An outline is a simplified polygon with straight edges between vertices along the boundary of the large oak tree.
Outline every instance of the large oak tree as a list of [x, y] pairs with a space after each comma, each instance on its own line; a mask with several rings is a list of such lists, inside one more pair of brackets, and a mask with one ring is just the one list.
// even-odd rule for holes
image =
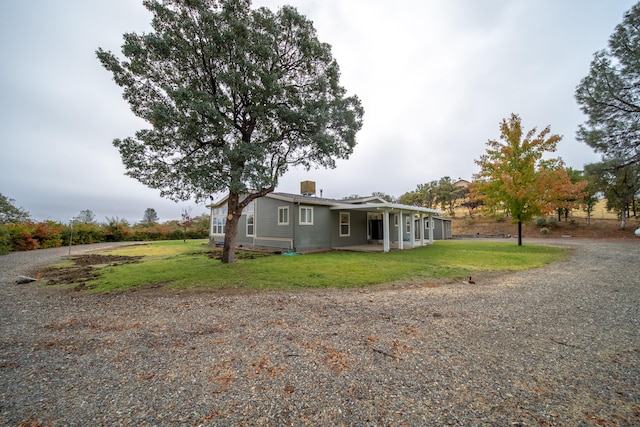
[[335, 159], [348, 157], [353, 151], [357, 131], [361, 128], [363, 111], [357, 96], [348, 96], [339, 81], [340, 72], [329, 45], [318, 40], [313, 24], [292, 7], [284, 6], [275, 13], [266, 8], [252, 9], [250, 0], [147, 0], [143, 3], [153, 15], [152, 32], [145, 34], [125, 33], [122, 50], [125, 60], [118, 59], [113, 53], [98, 49], [97, 56], [105, 68], [112, 72], [116, 83], [124, 88], [124, 96], [135, 114], [150, 123], [149, 127], [136, 132], [135, 137], [114, 140], [129, 175], [173, 200], [205, 199], [216, 193], [228, 192], [228, 213], [222, 262], [233, 262], [238, 222], [244, 208], [253, 200], [274, 190], [280, 177], [292, 166], [335, 168]]
[[487, 143], [487, 152], [475, 161], [481, 168], [480, 172], [474, 175], [474, 181], [471, 186], [471, 197], [482, 202], [484, 210], [495, 215], [510, 215], [513, 222], [518, 224], [518, 245], [522, 245], [522, 223], [538, 215], [548, 213], [559, 207], [572, 207], [567, 202], [571, 200], [578, 201], [584, 196], [581, 192], [586, 186], [586, 181], [573, 184], [560, 159], [545, 159], [544, 155], [555, 151], [557, 144], [561, 139], [560, 135], [550, 134], [549, 126], [538, 133], [535, 127], [525, 134], [519, 116], [513, 113], [508, 120], [504, 118], [500, 126], [500, 141], [490, 139]]

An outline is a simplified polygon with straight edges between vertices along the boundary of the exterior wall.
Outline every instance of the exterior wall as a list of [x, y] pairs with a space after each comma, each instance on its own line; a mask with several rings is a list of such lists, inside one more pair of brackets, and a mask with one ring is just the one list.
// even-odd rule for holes
[[[256, 200], [256, 209], [255, 216], [256, 229], [254, 243], [257, 246], [276, 248], [287, 250], [293, 249], [293, 227], [294, 210], [297, 207], [292, 203], [265, 197]], [[289, 207], [289, 222], [286, 226], [278, 224], [278, 209], [282, 207]]]
[[[293, 227], [294, 249], [300, 251], [331, 248], [331, 233], [330, 228], [332, 225], [332, 213], [327, 206], [315, 205], [295, 204], [293, 211], [289, 213], [294, 222]], [[300, 206], [313, 208], [313, 225], [300, 225], [299, 220]]]
[[[338, 247], [358, 245], [363, 245], [368, 243], [368, 216], [366, 211], [331, 211], [331, 222], [330, 226], [331, 236], [331, 247]], [[350, 215], [350, 231], [348, 236], [340, 236], [340, 212], [348, 212]]]
[[389, 216], [389, 237], [391, 242], [398, 242], [399, 230], [399, 215], [396, 213], [390, 213]]
[[434, 240], [442, 240], [451, 239], [452, 237], [451, 221], [446, 219], [438, 218], [434, 218]]
[[[412, 214], [408, 214], [404, 213], [402, 216], [402, 220], [400, 225], [399, 223], [400, 229], [400, 230], [403, 241], [407, 242], [411, 241], [412, 236], [411, 233], [411, 227], [410, 223], [407, 222], [409, 221], [413, 221], [414, 219], [414, 215]], [[409, 228], [409, 230], [406, 229]]]
[[[369, 219], [375, 216], [365, 210], [333, 210], [327, 205], [288, 201], [269, 197], [261, 197], [253, 201], [254, 227], [254, 236], [247, 236], [247, 211], [243, 212], [238, 222], [237, 245], [242, 246], [257, 246], [285, 250], [305, 251], [367, 244], [370, 238]], [[397, 212], [389, 215], [390, 240], [397, 243], [400, 238], [405, 242], [411, 240], [411, 226], [407, 231], [407, 219], [414, 221], [415, 216], [411, 214], [403, 214], [400, 221]], [[432, 217], [432, 223], [434, 227], [433, 237], [437, 240], [452, 238], [451, 221], [447, 219]], [[226, 200], [220, 204], [211, 207], [210, 243], [224, 241], [224, 234], [214, 232], [214, 209], [220, 216], [220, 207], [226, 207]], [[313, 209], [313, 224], [300, 224], [300, 206]], [[341, 213], [349, 213], [349, 235], [341, 237], [341, 226], [340, 221]], [[278, 224], [279, 208], [288, 208], [288, 224]], [[414, 231], [417, 239], [419, 235], [419, 221], [415, 220]], [[424, 235], [427, 240], [429, 235], [427, 225]], [[323, 203], [319, 200], [309, 203]]]

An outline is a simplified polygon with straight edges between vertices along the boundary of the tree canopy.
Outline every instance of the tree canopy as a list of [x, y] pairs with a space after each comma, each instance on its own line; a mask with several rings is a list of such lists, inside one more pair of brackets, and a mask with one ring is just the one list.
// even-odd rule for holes
[[590, 185], [596, 190], [602, 192], [607, 201], [606, 206], [608, 210], [613, 210], [619, 214], [621, 221], [620, 228], [625, 230], [626, 224], [626, 218], [629, 214], [630, 209], [640, 191], [640, 165], [630, 165], [623, 167], [615, 167], [606, 162], [592, 164], [586, 165], [585, 172], [590, 179]]
[[151, 208], [146, 208], [141, 221], [142, 224], [151, 225], [158, 222], [159, 218], [157, 213], [155, 209]]
[[436, 208], [439, 204], [443, 211], [448, 210], [450, 215], [454, 215], [454, 211], [456, 203], [460, 198], [464, 197], [466, 188], [460, 187], [456, 187], [450, 176], [448, 176], [422, 184], [419, 184], [415, 190], [404, 194], [399, 197], [400, 203], [430, 208]]
[[125, 34], [122, 52], [126, 60], [120, 60], [113, 54], [98, 48], [97, 55], [103, 66], [112, 73], [117, 84], [124, 88], [124, 96], [135, 114], [150, 123], [150, 127], [137, 131], [134, 137], [115, 140], [128, 174], [150, 187], [162, 190], [160, 194], [178, 201], [193, 197], [201, 201], [219, 192], [228, 192], [228, 219], [225, 234], [223, 261], [232, 263], [238, 220], [242, 211], [251, 201], [274, 190], [280, 177], [292, 166], [335, 168], [335, 158], [348, 158], [356, 143], [356, 134], [362, 124], [363, 109], [357, 96], [348, 96], [339, 81], [340, 72], [329, 45], [318, 40], [312, 22], [288, 5], [275, 12], [265, 8], [252, 9], [250, 0], [145, 0], [144, 4], [153, 15], [152, 32], [140, 35], [133, 33]]
[[76, 221], [80, 223], [90, 224], [95, 223], [95, 214], [90, 210], [86, 209], [86, 210], [79, 211], [81, 212], [75, 217], [75, 221]]
[[623, 22], [617, 26], [608, 43], [608, 48], [595, 53], [588, 75], [582, 79], [576, 90], [575, 97], [582, 110], [587, 116], [586, 122], [577, 130], [577, 138], [590, 146], [597, 152], [602, 153], [605, 161], [617, 167], [640, 163], [640, 3], [632, 7], [624, 16]]
[[[492, 140], [487, 141], [487, 152], [475, 161], [481, 169], [471, 186], [472, 197], [482, 201], [484, 210], [492, 214], [502, 215], [506, 214], [511, 216], [513, 222], [518, 224], [518, 245], [522, 245], [522, 222], [527, 221], [540, 214], [550, 212], [559, 207], [567, 208], [576, 207], [578, 202], [583, 196], [582, 192], [587, 182], [572, 183], [560, 159], [543, 159], [546, 153], [554, 152], [561, 137], [555, 134], [551, 135], [549, 126], [538, 133], [535, 127], [524, 134], [520, 117], [513, 113], [509, 119], [503, 119], [500, 128], [500, 141]], [[575, 201], [574, 205], [569, 204], [571, 200]]]
[[0, 193], [0, 224], [15, 223], [20, 223], [24, 222], [29, 221], [30, 217], [29, 212], [22, 208], [14, 205], [15, 200], [5, 196]]

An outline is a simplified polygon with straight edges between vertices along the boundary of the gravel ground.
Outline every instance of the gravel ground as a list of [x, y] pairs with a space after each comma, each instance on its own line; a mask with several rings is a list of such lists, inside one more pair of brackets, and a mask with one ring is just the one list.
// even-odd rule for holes
[[571, 258], [536, 270], [514, 274], [478, 276], [478, 284], [452, 283], [433, 287], [427, 283], [348, 290], [231, 293], [173, 292], [155, 290], [105, 295], [88, 295], [14, 282], [15, 273], [34, 267], [33, 252], [0, 257], [0, 424], [5, 425], [397, 425], [603, 426], [640, 425], [640, 243], [570, 240], [555, 242], [573, 247]]

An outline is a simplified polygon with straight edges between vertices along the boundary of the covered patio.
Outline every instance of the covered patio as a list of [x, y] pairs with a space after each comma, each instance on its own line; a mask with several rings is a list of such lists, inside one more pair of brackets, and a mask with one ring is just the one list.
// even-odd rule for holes
[[[427, 219], [431, 225], [432, 215], [442, 214], [445, 212], [439, 210], [414, 206], [391, 203], [380, 203], [344, 204], [331, 207], [330, 210], [345, 211], [363, 211], [376, 214], [382, 214], [382, 245], [376, 244], [351, 246], [354, 248], [360, 248], [361, 251], [367, 249], [367, 251], [381, 251], [388, 252], [393, 248], [400, 250], [407, 249], [428, 244], [433, 244], [434, 238], [432, 225], [428, 229], [428, 235], [425, 236], [424, 220]], [[398, 219], [397, 224], [393, 225], [398, 228], [397, 237], [397, 241], [391, 242], [391, 225], [390, 223], [392, 215], [397, 215]], [[406, 242], [403, 237], [405, 233], [402, 228], [405, 223], [404, 218], [411, 218], [407, 225], [411, 228], [407, 232], [409, 238]], [[416, 219], [419, 219], [418, 223], [420, 226], [417, 234], [415, 227]], [[347, 250], [347, 246], [338, 249]]]

